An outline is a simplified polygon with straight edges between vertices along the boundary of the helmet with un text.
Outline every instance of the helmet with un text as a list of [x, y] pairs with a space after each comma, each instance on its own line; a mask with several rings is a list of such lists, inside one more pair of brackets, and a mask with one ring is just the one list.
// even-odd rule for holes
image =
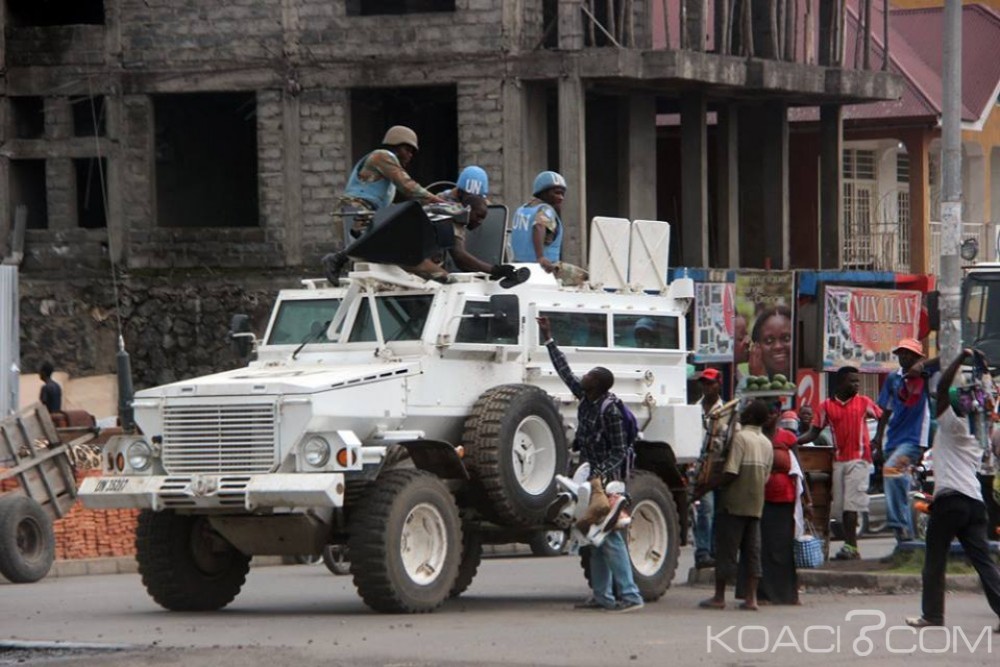
[[478, 166], [472, 165], [464, 168], [459, 175], [456, 185], [461, 190], [469, 194], [485, 196], [489, 193], [489, 181], [488, 176], [485, 170]]
[[389, 128], [386, 133], [381, 144], [388, 146], [395, 146], [403, 144], [411, 146], [415, 150], [419, 150], [417, 134], [411, 129], [405, 126], [397, 125]]
[[567, 187], [564, 177], [559, 173], [552, 171], [542, 171], [535, 177], [532, 189], [532, 193], [536, 196], [548, 189], [555, 187]]

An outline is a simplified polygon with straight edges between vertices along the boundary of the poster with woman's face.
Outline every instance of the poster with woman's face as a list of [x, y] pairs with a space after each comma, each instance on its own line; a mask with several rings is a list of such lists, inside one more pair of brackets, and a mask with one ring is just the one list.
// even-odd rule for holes
[[735, 321], [740, 327], [745, 326], [745, 335], [737, 341], [735, 360], [741, 375], [766, 376], [773, 379], [775, 375], [783, 375], [787, 379], [793, 378], [794, 290], [794, 273], [790, 271], [749, 271], [737, 273], [735, 283]]

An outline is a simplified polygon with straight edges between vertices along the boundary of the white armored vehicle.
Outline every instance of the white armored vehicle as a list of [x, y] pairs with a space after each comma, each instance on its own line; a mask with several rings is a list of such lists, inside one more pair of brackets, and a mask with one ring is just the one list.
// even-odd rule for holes
[[[170, 610], [208, 610], [224, 607], [238, 595], [253, 555], [320, 554], [329, 544], [346, 547], [356, 588], [369, 607], [386, 612], [425, 612], [467, 589], [477, 571], [484, 543], [526, 542], [547, 529], [545, 513], [557, 496], [555, 475], [568, 473], [577, 403], [555, 372], [537, 331], [536, 316], [548, 315], [556, 339], [577, 374], [599, 364], [615, 372], [615, 392], [636, 414], [641, 432], [635, 475], [628, 485], [632, 503], [628, 542], [638, 585], [647, 600], [662, 596], [674, 576], [681, 541], [677, 505], [686, 496], [680, 464], [695, 460], [701, 445], [699, 407], [686, 405], [686, 311], [693, 293], [690, 280], [630, 285], [629, 276], [666, 275], [665, 222], [595, 221], [595, 251], [591, 253], [592, 281], [603, 276], [602, 285], [568, 289], [534, 265], [529, 280], [507, 290], [481, 274], [457, 274], [454, 284], [428, 282], [385, 264], [360, 264], [334, 288], [325, 280], [306, 280], [302, 289], [281, 291], [254, 360], [244, 368], [140, 391], [132, 402], [141, 434], [118, 437], [107, 445], [105, 475], [84, 481], [79, 495], [90, 508], [141, 508], [136, 554], [144, 585], [156, 602]], [[655, 258], [640, 252], [650, 234], [660, 234]]]

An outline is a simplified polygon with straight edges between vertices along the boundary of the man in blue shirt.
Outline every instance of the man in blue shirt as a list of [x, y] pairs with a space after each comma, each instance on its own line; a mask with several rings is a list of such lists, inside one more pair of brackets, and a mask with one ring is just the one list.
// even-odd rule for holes
[[[898, 543], [910, 539], [914, 534], [909, 503], [910, 479], [908, 468], [920, 462], [924, 449], [928, 446], [931, 420], [928, 379], [939, 367], [938, 359], [926, 360], [921, 343], [914, 339], [902, 339], [893, 351], [899, 360], [900, 368], [886, 378], [878, 399], [878, 405], [883, 410], [872, 445], [874, 460], [884, 460], [883, 475], [887, 509], [887, 524], [893, 529]], [[883, 449], [883, 435], [886, 443]]]

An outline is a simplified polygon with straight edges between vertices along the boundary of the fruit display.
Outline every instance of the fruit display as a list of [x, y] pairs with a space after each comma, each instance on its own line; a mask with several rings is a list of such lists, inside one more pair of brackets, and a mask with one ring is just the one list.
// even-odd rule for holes
[[771, 378], [764, 376], [748, 376], [746, 382], [743, 393], [764, 392], [791, 392], [795, 391], [796, 387], [795, 383], [789, 381], [785, 375], [781, 374], [776, 374]]

